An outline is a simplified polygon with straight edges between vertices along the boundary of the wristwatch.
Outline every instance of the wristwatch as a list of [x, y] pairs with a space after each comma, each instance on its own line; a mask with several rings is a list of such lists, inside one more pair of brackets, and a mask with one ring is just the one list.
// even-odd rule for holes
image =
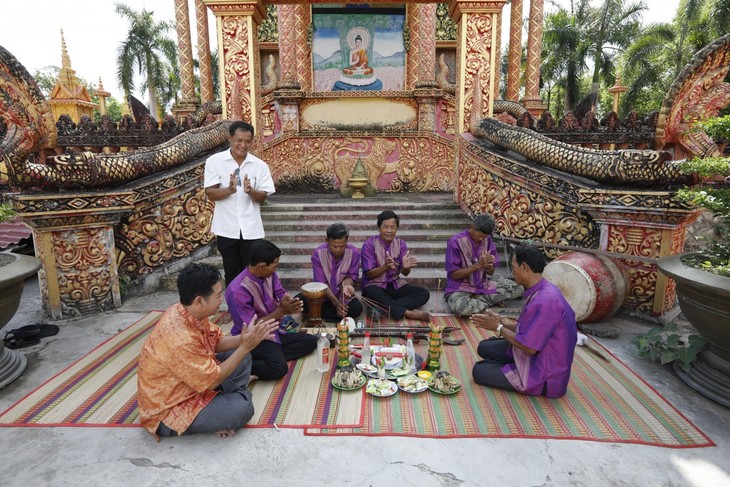
[[497, 328], [496, 329], [496, 335], [500, 337], [502, 336], [502, 330], [504, 326], [503, 324], [499, 324]]

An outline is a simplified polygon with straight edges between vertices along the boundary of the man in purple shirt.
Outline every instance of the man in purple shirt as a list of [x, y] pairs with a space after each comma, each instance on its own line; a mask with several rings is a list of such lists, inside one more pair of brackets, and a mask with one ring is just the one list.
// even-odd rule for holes
[[377, 223], [379, 234], [366, 240], [361, 249], [361, 257], [363, 273], [362, 282], [362, 291], [363, 297], [374, 301], [385, 310], [389, 309], [391, 318], [399, 321], [402, 317], [424, 321], [430, 321], [430, 314], [417, 308], [425, 304], [430, 297], [429, 291], [423, 287], [407, 284], [401, 275], [406, 276], [410, 274], [411, 270], [417, 263], [417, 259], [409, 254], [405, 241], [396, 237], [399, 224], [399, 218], [393, 211], [387, 210], [380, 213], [377, 218]]
[[495, 226], [494, 218], [486, 214], [475, 216], [471, 227], [451, 237], [447, 244], [446, 257], [447, 284], [444, 292], [446, 301], [452, 313], [462, 316], [470, 316], [476, 313], [482, 313], [490, 307], [506, 300], [521, 297], [524, 291], [523, 287], [495, 273], [495, 267], [499, 265], [498, 253], [492, 237]]
[[[363, 308], [361, 303], [355, 296], [354, 282], [359, 278], [360, 260], [360, 251], [353, 245], [348, 243], [349, 231], [343, 223], [335, 223], [328, 227], [326, 233], [326, 243], [317, 247], [311, 257], [314, 281], [327, 284], [326, 295], [327, 300], [322, 302], [322, 318], [327, 321], [338, 321], [345, 316], [356, 318], [362, 313]], [[308, 311], [308, 304], [304, 301], [304, 312]], [[297, 298], [302, 299], [302, 295], [298, 294]]]
[[534, 247], [520, 246], [515, 249], [512, 259], [512, 271], [517, 282], [526, 288], [525, 296], [527, 301], [517, 321], [504, 318], [490, 310], [483, 314], [476, 314], [471, 317], [474, 324], [495, 332], [496, 336], [480, 342], [477, 352], [483, 359], [473, 366], [473, 377], [476, 383], [531, 395], [543, 395], [549, 398], [558, 398], [566, 394], [577, 340], [577, 328], [574, 312], [558, 288], [541, 276], [546, 263], [543, 254]]
[[318, 338], [314, 335], [285, 329], [281, 324], [291, 320], [291, 314], [301, 312], [303, 306], [301, 300], [291, 297], [283, 288], [276, 273], [281, 252], [276, 245], [266, 240], [259, 240], [252, 243], [250, 249], [250, 262], [246, 269], [237, 276], [226, 289], [225, 297], [233, 323], [231, 335], [239, 335], [243, 327], [256, 320], [263, 321], [274, 319], [280, 322], [280, 329], [272, 337], [263, 341], [251, 351], [252, 361], [251, 375], [261, 380], [276, 380], [285, 376], [288, 370], [287, 361], [301, 357], [315, 350]]

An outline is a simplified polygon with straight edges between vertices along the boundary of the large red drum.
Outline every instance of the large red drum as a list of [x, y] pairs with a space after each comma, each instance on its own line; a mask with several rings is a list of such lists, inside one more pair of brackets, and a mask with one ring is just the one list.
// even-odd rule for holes
[[577, 322], [598, 322], [614, 314], [621, 306], [627, 297], [630, 287], [629, 275], [624, 266], [617, 260], [604, 256], [579, 252], [568, 252], [549, 263], [544, 269], [543, 276], [559, 288], [575, 312]]

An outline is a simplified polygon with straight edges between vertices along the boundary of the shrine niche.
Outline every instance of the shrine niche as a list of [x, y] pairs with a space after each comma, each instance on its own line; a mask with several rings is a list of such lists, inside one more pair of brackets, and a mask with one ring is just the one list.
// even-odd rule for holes
[[366, 5], [342, 5], [323, 7], [316, 6], [312, 8], [313, 32], [312, 50], [313, 54], [314, 90], [319, 92], [332, 91], [393, 91], [402, 90], [404, 86], [406, 49], [404, 43], [405, 7], [373, 7]]

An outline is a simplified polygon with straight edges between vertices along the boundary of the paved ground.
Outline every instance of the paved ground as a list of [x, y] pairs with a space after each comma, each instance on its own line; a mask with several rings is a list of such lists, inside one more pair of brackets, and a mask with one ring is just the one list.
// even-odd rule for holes
[[[630, 338], [646, 331], [651, 324], [623, 316], [609, 320], [624, 331], [619, 339], [602, 341], [614, 354], [628, 364], [700, 428], [718, 445], [710, 448], [676, 449], [637, 445], [560, 440], [490, 439], [446, 439], [442, 440], [389, 437], [305, 437], [300, 430], [247, 429], [226, 440], [209, 435], [161, 440], [160, 444], [140, 428], [0, 428], [0, 485], [17, 486], [184, 486], [285, 485], [289, 486], [344, 485], [367, 486], [478, 486], [495, 485], [518, 486], [730, 486], [730, 410], [716, 404], [685, 386], [669, 368], [652, 364], [634, 356]], [[62, 329], [57, 336], [44, 339], [42, 344], [24, 349], [30, 366], [21, 377], [0, 392], [0, 410], [6, 409], [40, 384], [150, 310], [163, 309], [176, 301], [174, 293], [160, 293], [127, 301], [121, 309], [91, 317], [57, 322]], [[37, 280], [27, 281], [21, 309], [3, 331], [42, 320]]]

